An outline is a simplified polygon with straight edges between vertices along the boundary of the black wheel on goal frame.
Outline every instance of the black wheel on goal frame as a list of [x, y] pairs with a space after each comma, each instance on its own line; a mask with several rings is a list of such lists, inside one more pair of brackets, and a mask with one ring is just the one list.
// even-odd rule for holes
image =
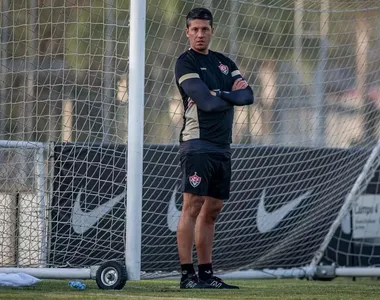
[[127, 272], [125, 267], [119, 263], [114, 261], [110, 261], [112, 262], [107, 262], [100, 266], [96, 273], [96, 282], [99, 288], [102, 289], [114, 290], [118, 290], [122, 289], [125, 285], [127, 280]]

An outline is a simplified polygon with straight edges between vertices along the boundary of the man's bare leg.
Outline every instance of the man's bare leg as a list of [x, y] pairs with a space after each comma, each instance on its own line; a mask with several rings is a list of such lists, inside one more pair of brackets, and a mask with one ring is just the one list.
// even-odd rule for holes
[[182, 210], [179, 221], [177, 231], [177, 236], [178, 252], [183, 276], [190, 274], [195, 274], [195, 272], [192, 263], [193, 265], [192, 251], [194, 243], [194, 231], [197, 218], [200, 212], [205, 199], [205, 198], [200, 196], [187, 193], [183, 193], [183, 205]]
[[216, 220], [223, 206], [222, 200], [216, 199], [211, 197], [207, 197], [204, 203], [196, 221], [195, 230], [195, 240], [198, 258], [199, 275], [202, 280], [212, 275], [212, 252]]
[[198, 265], [199, 277], [202, 283], [212, 288], [223, 289], [238, 289], [238, 286], [227, 284], [219, 278], [213, 275], [212, 264], [212, 252], [216, 220], [223, 206], [223, 201], [213, 198], [207, 197], [203, 205], [196, 222], [195, 231], [195, 241], [197, 249], [198, 259], [199, 264]]

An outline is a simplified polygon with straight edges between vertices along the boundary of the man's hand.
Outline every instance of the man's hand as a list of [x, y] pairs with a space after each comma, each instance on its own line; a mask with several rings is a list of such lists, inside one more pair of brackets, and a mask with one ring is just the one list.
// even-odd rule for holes
[[236, 79], [232, 87], [232, 91], [243, 89], [247, 88], [248, 87], [248, 83], [244, 80], [241, 78], [237, 78], [239, 79]]
[[211, 95], [216, 96], [216, 92], [212, 90], [210, 90]]

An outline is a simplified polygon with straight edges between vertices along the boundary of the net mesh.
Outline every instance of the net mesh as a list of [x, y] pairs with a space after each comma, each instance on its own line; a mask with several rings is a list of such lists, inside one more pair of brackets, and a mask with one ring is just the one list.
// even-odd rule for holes
[[6, 146], [8, 147], [0, 147], [0, 163], [1, 167], [0, 176], [0, 185], [1, 189], [0, 194], [0, 245], [1, 250], [0, 263], [1, 266], [23, 265], [30, 266], [39, 266], [43, 260], [43, 254], [47, 250], [43, 248], [42, 240], [45, 222], [45, 213], [42, 209], [43, 201], [37, 191], [44, 191], [44, 187], [37, 184], [44, 182], [36, 180], [43, 175], [36, 166], [35, 162], [43, 162], [44, 157], [39, 157], [40, 152], [36, 149], [32, 149]]
[[[143, 220], [142, 251], [142, 270], [148, 272], [178, 270], [175, 234], [181, 203], [177, 149], [179, 133], [182, 127], [183, 107], [174, 79], [173, 70], [177, 57], [189, 47], [185, 32], [185, 16], [192, 7], [207, 6], [214, 14], [216, 31], [210, 47], [232, 58], [254, 90], [255, 103], [248, 107], [236, 107], [234, 121], [232, 194], [218, 220], [215, 241], [215, 268], [221, 270], [273, 267], [297, 267], [309, 263], [331, 227], [379, 137], [380, 65], [380, 7], [378, 1], [308, 0], [212, 1], [147, 0], [146, 20]], [[124, 260], [126, 161], [126, 144], [128, 136], [128, 100], [128, 78], [139, 74], [128, 74], [129, 40], [129, 1], [125, 0], [16, 0], [2, 0], [1, 6], [0, 124], [1, 156], [0, 186], [2, 214], [0, 221], [1, 252], [1, 265], [29, 266], [40, 263], [56, 266], [84, 266], [111, 259]], [[325, 255], [327, 261], [341, 264], [374, 265], [379, 260], [377, 243], [380, 224], [365, 221], [365, 212], [377, 221], [377, 179], [375, 169], [364, 176], [371, 184], [359, 186], [362, 195], [333, 237]], [[20, 145], [9, 148], [8, 141], [41, 142], [45, 144], [44, 190], [37, 183], [35, 150]], [[48, 199], [45, 213], [41, 214], [41, 195]]]

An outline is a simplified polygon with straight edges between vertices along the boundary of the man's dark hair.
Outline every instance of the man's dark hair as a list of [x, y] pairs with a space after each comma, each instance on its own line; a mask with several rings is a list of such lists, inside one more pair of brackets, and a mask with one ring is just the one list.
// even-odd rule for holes
[[186, 19], [186, 24], [187, 28], [189, 27], [191, 19], [192, 20], [199, 19], [204, 20], [208, 20], [211, 27], [213, 27], [213, 16], [211, 12], [208, 9], [204, 8], [194, 8], [187, 14]]

